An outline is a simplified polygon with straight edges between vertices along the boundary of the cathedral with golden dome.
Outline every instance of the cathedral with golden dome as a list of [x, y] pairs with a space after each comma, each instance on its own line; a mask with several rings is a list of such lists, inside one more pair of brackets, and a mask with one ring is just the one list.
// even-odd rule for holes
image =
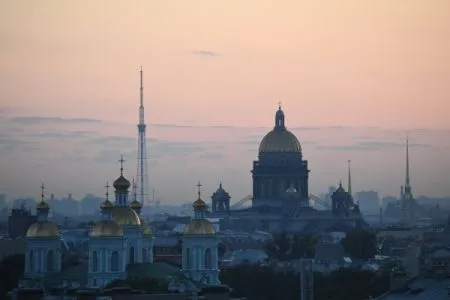
[[353, 202], [353, 198], [346, 191], [340, 193], [334, 194], [333, 207], [347, 207], [344, 214], [341, 209], [318, 210], [310, 205], [308, 160], [304, 159], [301, 144], [296, 136], [286, 127], [285, 114], [280, 104], [275, 114], [274, 127], [262, 139], [259, 146], [258, 157], [253, 163], [252, 173], [253, 189], [252, 204], [250, 208], [230, 211], [226, 218], [220, 220], [221, 231], [225, 229], [250, 231], [257, 229], [275, 233], [285, 232], [296, 233], [311, 233], [317, 231], [324, 231], [338, 228], [345, 229], [367, 225], [362, 218], [357, 204]]

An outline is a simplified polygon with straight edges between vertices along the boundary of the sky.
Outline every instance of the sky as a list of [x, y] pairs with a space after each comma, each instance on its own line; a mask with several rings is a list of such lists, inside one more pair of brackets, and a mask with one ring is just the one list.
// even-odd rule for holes
[[450, 2], [446, 0], [349, 0], [333, 1], [269, 0], [223, 1], [191, 0], [113, 1], [0, 1], [0, 191], [11, 196], [39, 196], [42, 180], [54, 195], [73, 194], [76, 198], [87, 193], [102, 194], [106, 180], [113, 181], [118, 175], [120, 153], [124, 153], [126, 173], [130, 179], [136, 175], [137, 124], [139, 97], [139, 68], [143, 66], [150, 184], [160, 199], [170, 204], [194, 200], [198, 179], [203, 182], [204, 193], [209, 196], [221, 180], [235, 201], [251, 193], [251, 169], [261, 138], [273, 125], [273, 116], [280, 100], [285, 111], [287, 125], [298, 137], [310, 166], [310, 190], [316, 194], [346, 178], [347, 160], [352, 160], [354, 191], [372, 189], [383, 195], [397, 195], [404, 180], [404, 136], [409, 135], [411, 142], [411, 175], [414, 194], [436, 196], [450, 195], [450, 157], [450, 122], [447, 115], [450, 110]]

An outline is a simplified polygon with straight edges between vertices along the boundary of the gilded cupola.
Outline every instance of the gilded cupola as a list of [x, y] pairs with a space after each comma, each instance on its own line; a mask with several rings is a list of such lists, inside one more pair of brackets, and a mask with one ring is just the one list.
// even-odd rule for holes
[[187, 226], [184, 232], [185, 235], [209, 235], [217, 233], [214, 226], [210, 221], [205, 218], [205, 215], [207, 207], [206, 203], [201, 199], [201, 186], [200, 181], [197, 186], [198, 188], [198, 198], [193, 203], [194, 217], [191, 221]]
[[133, 200], [130, 204], [130, 208], [131, 208], [139, 215], [141, 211], [142, 207], [141, 203], [138, 201], [137, 200], [137, 186], [133, 178]]
[[55, 238], [59, 236], [59, 232], [58, 227], [55, 223], [48, 221], [48, 214], [50, 208], [48, 204], [44, 199], [45, 188], [43, 184], [41, 186], [41, 201], [36, 205], [37, 217], [37, 221], [31, 225], [28, 229], [26, 233], [26, 238], [51, 238], [49, 237]]
[[105, 187], [106, 189], [106, 199], [102, 202], [100, 206], [102, 214], [102, 220], [96, 222], [92, 228], [90, 232], [90, 237], [122, 237], [124, 234], [122, 227], [114, 220], [113, 221], [112, 213], [114, 209], [114, 204], [109, 201], [109, 187], [108, 182]]
[[259, 153], [281, 153], [301, 153], [302, 151], [300, 143], [296, 136], [287, 129], [285, 125], [285, 116], [280, 104], [278, 109], [275, 115], [275, 125], [272, 131], [266, 134], [262, 140], [259, 147]]

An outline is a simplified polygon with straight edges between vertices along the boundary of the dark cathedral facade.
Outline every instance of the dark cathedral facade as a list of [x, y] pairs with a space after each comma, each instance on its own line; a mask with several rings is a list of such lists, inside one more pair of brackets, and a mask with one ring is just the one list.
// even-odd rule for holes
[[[243, 231], [263, 230], [273, 233], [281, 232], [302, 233], [310, 233], [328, 231], [342, 231], [357, 227], [363, 227], [367, 226], [360, 214], [358, 204], [354, 203], [352, 196], [344, 190], [341, 184], [332, 197], [332, 208], [328, 210], [318, 210], [310, 206], [310, 195], [308, 186], [309, 176], [308, 162], [304, 159], [300, 142], [294, 134], [287, 129], [285, 122], [285, 115], [280, 105], [276, 112], [274, 128], [263, 137], [259, 147], [258, 160], [254, 161], [252, 170], [253, 190], [252, 206], [246, 209], [238, 210], [230, 210], [229, 195], [223, 190], [221, 185], [212, 198], [213, 208], [213, 214], [223, 216], [220, 221], [221, 230], [229, 229]], [[220, 202], [221, 210], [217, 209]]]

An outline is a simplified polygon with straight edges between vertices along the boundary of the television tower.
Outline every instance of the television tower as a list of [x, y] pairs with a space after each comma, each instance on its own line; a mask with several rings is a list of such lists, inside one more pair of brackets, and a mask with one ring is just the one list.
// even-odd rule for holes
[[148, 203], [148, 174], [147, 167], [146, 144], [146, 126], [144, 118], [143, 92], [143, 71], [141, 66], [140, 73], [140, 95], [139, 118], [139, 122], [137, 126], [138, 130], [138, 145], [137, 168], [137, 172], [136, 189], [137, 199], [141, 204], [143, 206]]

